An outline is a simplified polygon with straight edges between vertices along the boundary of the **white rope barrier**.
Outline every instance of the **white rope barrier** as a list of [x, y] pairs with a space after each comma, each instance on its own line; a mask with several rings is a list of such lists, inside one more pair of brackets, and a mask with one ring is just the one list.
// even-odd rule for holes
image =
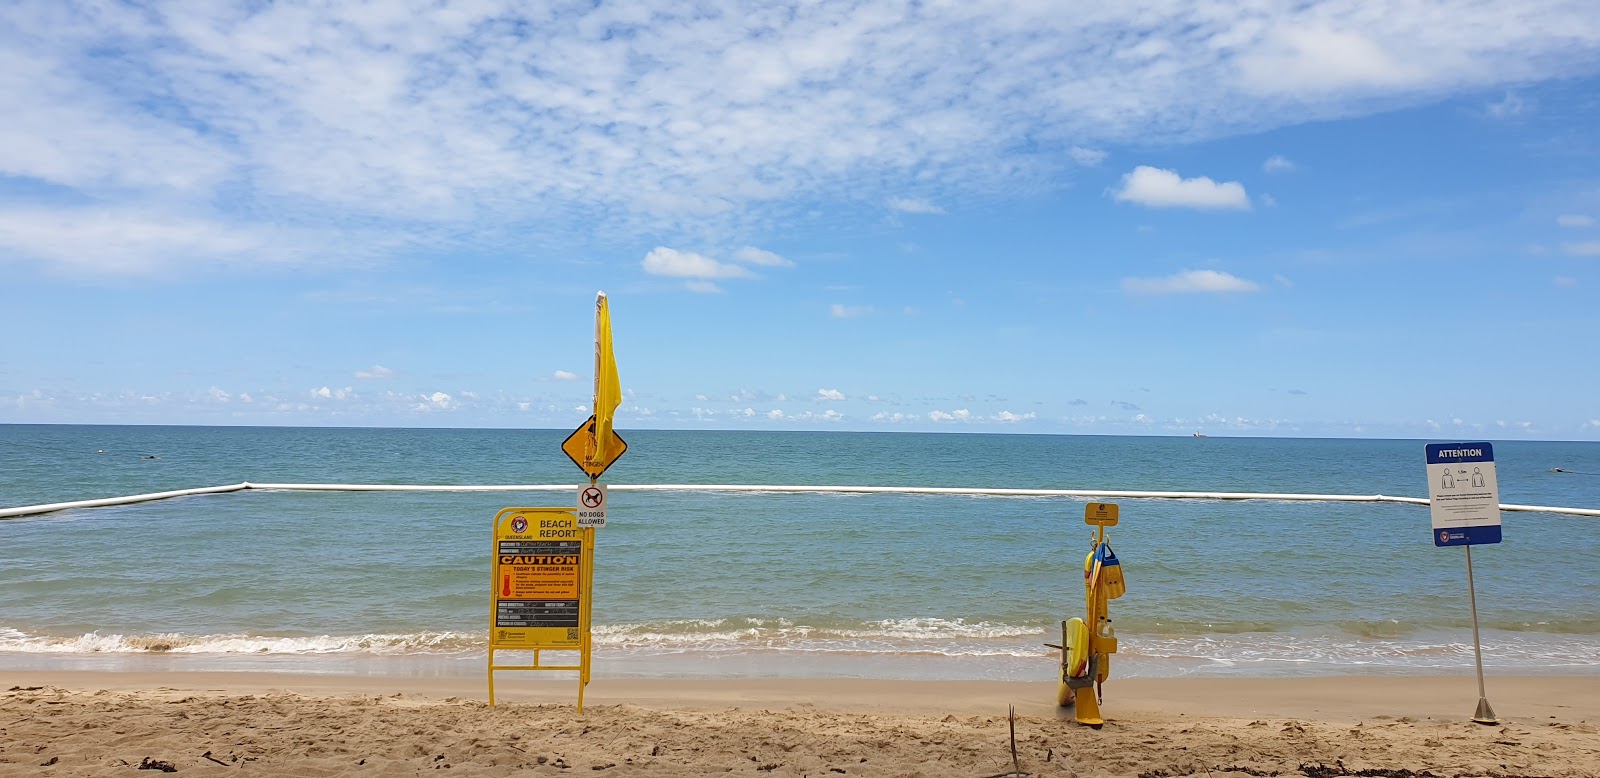
[[[1274, 500], [1279, 501], [1389, 503], [1427, 506], [1429, 499], [1382, 495], [1351, 495], [1284, 493], [992, 488], [946, 487], [743, 485], [680, 484], [610, 485], [611, 491], [786, 493], [898, 494], [1050, 498], [1058, 497], [1087, 498], [1226, 500]], [[575, 492], [579, 485], [443, 485], [245, 483], [118, 497], [0, 509], [0, 519], [40, 514], [69, 509], [115, 506], [194, 495], [226, 493], [247, 490], [300, 491], [392, 492]], [[1600, 509], [1593, 509], [1512, 504], [1500, 504], [1500, 510], [1508, 512], [1533, 512], [1600, 518]]]
[[251, 488], [247, 482], [238, 484], [196, 488], [127, 496], [75, 501], [0, 509], [0, 519], [40, 514], [71, 509], [115, 506], [160, 500], [192, 495], [225, 493], [240, 491]]

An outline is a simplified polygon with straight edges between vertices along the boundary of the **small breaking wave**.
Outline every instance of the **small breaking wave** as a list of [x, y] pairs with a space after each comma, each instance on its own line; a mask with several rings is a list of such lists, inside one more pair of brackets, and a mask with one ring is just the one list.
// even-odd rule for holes
[[481, 648], [485, 639], [483, 633], [431, 632], [411, 634], [373, 634], [350, 636], [270, 636], [235, 634], [213, 635], [189, 635], [178, 633], [162, 633], [139, 635], [88, 633], [76, 636], [49, 636], [29, 635], [14, 629], [0, 629], [0, 651], [65, 654], [130, 653], [183, 654], [275, 654], [298, 655], [364, 653], [379, 655], [442, 654], [473, 651]]

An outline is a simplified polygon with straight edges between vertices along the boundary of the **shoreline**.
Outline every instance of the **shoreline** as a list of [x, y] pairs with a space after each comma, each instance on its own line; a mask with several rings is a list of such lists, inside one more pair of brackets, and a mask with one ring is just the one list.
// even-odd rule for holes
[[489, 707], [483, 679], [427, 679], [257, 673], [129, 673], [8, 671], [0, 696], [0, 775], [121, 775], [134, 766], [166, 764], [183, 773], [245, 768], [258, 775], [385, 775], [449, 769], [451, 775], [504, 776], [525, 774], [865, 776], [994, 777], [1011, 769], [1009, 707], [1015, 706], [1017, 760], [1022, 770], [1034, 776], [1290, 776], [1418, 775], [1576, 778], [1600, 774], [1600, 678], [1510, 677], [1490, 679], [1489, 697], [1503, 721], [1486, 727], [1468, 721], [1477, 697], [1473, 676], [1111, 680], [1105, 688], [1103, 730], [1081, 727], [1053, 703], [1054, 682], [740, 679], [702, 680], [597, 680], [589, 685], [582, 715], [575, 710], [576, 681], [525, 680], [510, 672], [497, 677], [499, 706]]
[[[1200, 717], [1268, 716], [1339, 722], [1388, 716], [1444, 720], [1468, 720], [1477, 699], [1474, 675], [1389, 676], [1352, 674], [1320, 677], [1110, 679], [1104, 690], [1107, 713], [1159, 713]], [[593, 679], [585, 691], [585, 705], [635, 705], [652, 709], [781, 708], [803, 707], [840, 711], [871, 710], [910, 714], [1003, 712], [1010, 704], [1032, 715], [1054, 714], [1054, 681], [737, 678], [693, 679]], [[55, 688], [77, 693], [175, 693], [218, 696], [290, 694], [320, 697], [398, 695], [425, 701], [487, 701], [486, 676], [433, 678], [268, 672], [113, 672], [76, 670], [6, 671], [8, 686]], [[1487, 677], [1488, 697], [1501, 719], [1552, 719], [1600, 722], [1600, 676], [1537, 676]], [[552, 679], [549, 673], [500, 672], [496, 675], [497, 697], [506, 704], [558, 706], [576, 703], [576, 678]]]

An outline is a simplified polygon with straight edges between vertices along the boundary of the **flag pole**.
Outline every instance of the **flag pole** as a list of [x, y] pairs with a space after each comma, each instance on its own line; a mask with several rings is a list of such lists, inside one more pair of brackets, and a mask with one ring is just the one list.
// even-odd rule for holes
[[[596, 452], [600, 450], [600, 435], [604, 434], [599, 423], [601, 384], [602, 356], [601, 309], [606, 300], [606, 294], [602, 291], [597, 291], [594, 331], [593, 401], [591, 406], [596, 417], [596, 424], [592, 432], [592, 450]], [[598, 477], [591, 477], [591, 486], [598, 482]]]

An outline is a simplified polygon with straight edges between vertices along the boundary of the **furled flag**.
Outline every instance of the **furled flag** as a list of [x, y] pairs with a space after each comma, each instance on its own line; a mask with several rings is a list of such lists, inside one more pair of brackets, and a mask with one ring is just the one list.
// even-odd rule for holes
[[607, 297], [603, 291], [597, 294], [595, 378], [594, 404], [596, 420], [594, 460], [604, 461], [608, 452], [609, 443], [613, 436], [614, 415], [622, 400], [620, 385], [612, 342], [611, 325]]

